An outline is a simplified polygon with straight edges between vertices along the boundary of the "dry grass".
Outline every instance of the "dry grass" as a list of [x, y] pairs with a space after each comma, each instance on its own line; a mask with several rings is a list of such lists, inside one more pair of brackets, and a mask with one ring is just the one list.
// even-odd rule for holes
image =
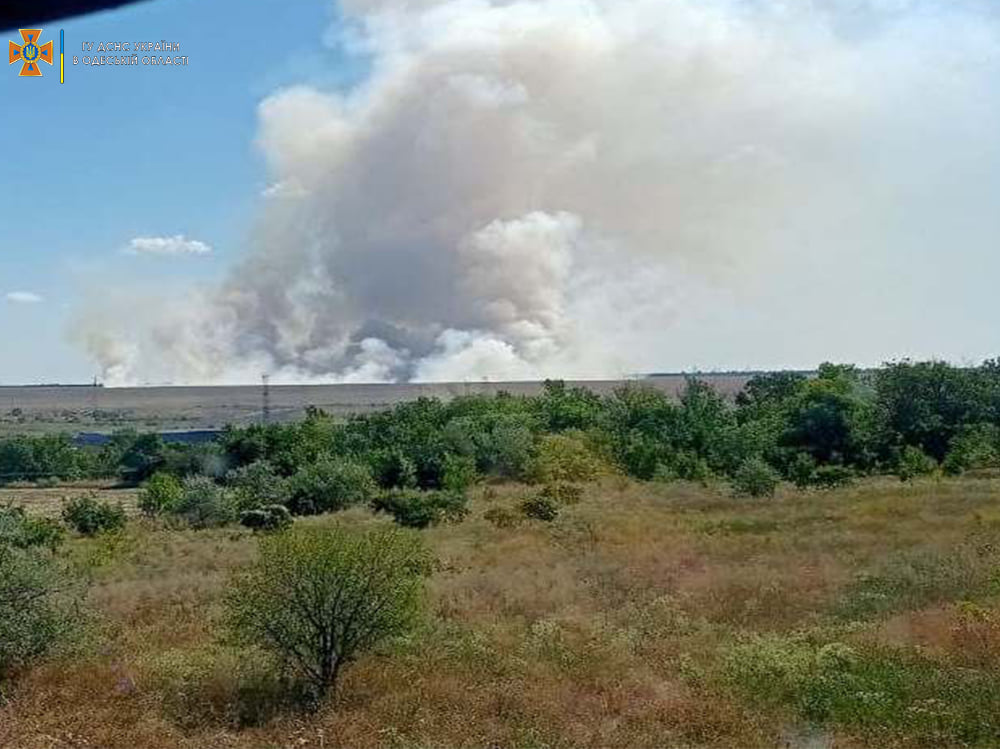
[[42, 488], [31, 485], [13, 485], [0, 488], [0, 505], [11, 504], [22, 506], [28, 511], [34, 514], [51, 517], [58, 516], [65, 502], [81, 495], [95, 494], [103, 501], [114, 503], [121, 503], [129, 514], [135, 514], [137, 510], [137, 500], [138, 490], [130, 488], [119, 488], [108, 482], [86, 481], [49, 488]]
[[[527, 522], [501, 529], [482, 517], [492, 506], [515, 507], [527, 490], [514, 485], [478, 490], [470, 519], [461, 525], [435, 528], [425, 533], [439, 560], [423, 631], [361, 660], [348, 674], [338, 700], [309, 715], [281, 706], [281, 686], [253, 653], [233, 653], [216, 640], [212, 624], [227, 573], [253, 556], [253, 537], [242, 531], [169, 532], [136, 520], [122, 538], [72, 541], [70, 553], [92, 578], [91, 605], [102, 617], [88, 655], [41, 664], [17, 683], [0, 714], [0, 747], [79, 747], [620, 747], [961, 746], [953, 734], [929, 736], [908, 725], [874, 728], [831, 720], [817, 736], [789, 706], [761, 707], [718, 676], [731, 645], [751, 635], [849, 641], [854, 647], [905, 647], [948, 668], [987, 671], [1000, 667], [1000, 615], [993, 610], [992, 574], [1000, 565], [991, 546], [1000, 543], [1000, 482], [985, 480], [930, 482], [909, 486], [882, 480], [831, 492], [800, 493], [787, 490], [769, 501], [733, 500], [725, 492], [688, 485], [640, 485], [612, 478], [589, 487], [582, 502], [564, 509], [556, 523]], [[306, 522], [378, 523], [361, 510]], [[916, 558], [952, 559], [948, 574], [925, 573]]]

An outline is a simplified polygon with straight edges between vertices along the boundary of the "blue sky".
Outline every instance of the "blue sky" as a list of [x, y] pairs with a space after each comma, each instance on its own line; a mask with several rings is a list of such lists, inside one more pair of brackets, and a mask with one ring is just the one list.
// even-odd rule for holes
[[[182, 276], [190, 281], [214, 278], [239, 254], [266, 177], [263, 161], [254, 144], [257, 104], [281, 85], [306, 82], [333, 87], [349, 79], [353, 67], [323, 43], [324, 30], [336, 21], [332, 3], [277, 0], [156, 1], [45, 26], [41, 41], [55, 40], [56, 65], [43, 68], [43, 78], [19, 78], [14, 64], [0, 74], [3, 123], [0, 127], [0, 328], [4, 352], [0, 383], [88, 380], [94, 367], [65, 336], [78, 292], [106, 268], [132, 264], [158, 276]], [[82, 41], [134, 41], [140, 39], [177, 41], [189, 59], [188, 68], [124, 68], [71, 66]], [[122, 254], [132, 237], [184, 235], [212, 246], [212, 254], [170, 260]], [[66, 83], [58, 83], [58, 29], [65, 29], [67, 56]], [[7, 299], [11, 292], [29, 292], [43, 298], [37, 303]]]
[[[994, 0], [842, 0], [801, 4], [764, 0], [624, 0], [503, 2], [344, 0], [366, 27], [372, 65], [330, 45], [341, 25], [336, 0], [159, 0], [43, 27], [42, 44], [64, 29], [70, 61], [82, 42], [172, 40], [189, 59], [187, 68], [69, 66], [64, 86], [54, 65], [40, 78], [18, 78], [16, 65], [0, 73], [0, 299], [1, 383], [88, 382], [100, 368], [69, 335], [94, 295], [113, 296], [99, 322], [89, 317], [90, 344], [110, 383], [245, 381], [267, 368], [280, 380], [414, 376], [455, 380], [531, 376], [598, 377], [653, 370], [806, 367], [827, 359], [870, 365], [902, 357], [974, 361], [996, 354], [1000, 163], [1000, 12]], [[253, 271], [233, 270], [262, 224]], [[273, 180], [300, 191], [267, 203], [261, 194]], [[95, 329], [113, 333], [110, 353], [97, 351]], [[276, 170], [269, 175], [256, 139], [262, 133]], [[172, 301], [136, 315], [136, 305], [158, 296]], [[212, 283], [224, 279], [241, 293], [211, 294]], [[329, 95], [364, 81], [355, 97]]]

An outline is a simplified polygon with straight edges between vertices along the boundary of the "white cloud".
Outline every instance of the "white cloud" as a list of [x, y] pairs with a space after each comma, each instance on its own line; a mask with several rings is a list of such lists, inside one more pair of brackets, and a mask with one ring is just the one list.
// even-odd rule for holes
[[38, 294], [28, 291], [13, 291], [6, 294], [6, 300], [9, 302], [19, 304], [38, 304], [45, 300]]
[[132, 239], [125, 250], [127, 254], [138, 255], [154, 255], [167, 256], [190, 255], [204, 255], [212, 252], [212, 248], [205, 243], [197, 240], [189, 239], [182, 235], [177, 235], [169, 237], [137, 237]]

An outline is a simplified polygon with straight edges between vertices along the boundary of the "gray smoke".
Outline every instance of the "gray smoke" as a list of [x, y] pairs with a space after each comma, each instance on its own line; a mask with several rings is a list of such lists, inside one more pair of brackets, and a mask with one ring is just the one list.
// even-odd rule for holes
[[[111, 314], [83, 327], [83, 338], [111, 381], [253, 381], [264, 370], [287, 380], [445, 380], [617, 375], [670, 357], [672, 325], [697, 330], [715, 302], [773, 283], [773, 293], [809, 304], [807, 285], [834, 256], [847, 284], [883, 246], [912, 247], [916, 253], [986, 215], [969, 216], [967, 195], [996, 186], [1000, 23], [990, 3], [907, 0], [342, 0], [347, 22], [336, 42], [371, 64], [365, 82], [344, 93], [299, 86], [277, 92], [261, 103], [259, 141], [272, 175], [247, 256], [220, 287], [192, 292], [181, 313], [173, 306], [125, 329]], [[978, 238], [994, 225], [969, 229]]]

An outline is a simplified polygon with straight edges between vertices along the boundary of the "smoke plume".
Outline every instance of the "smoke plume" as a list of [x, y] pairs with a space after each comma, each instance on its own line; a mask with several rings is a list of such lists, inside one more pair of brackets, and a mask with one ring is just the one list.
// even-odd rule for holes
[[[845, 307], [860, 305], [857, 319], [877, 319], [879, 297], [909, 303], [903, 270], [878, 265], [884, 247], [905, 248], [893, 257], [940, 255], [953, 240], [974, 244], [997, 233], [994, 215], [972, 196], [994, 187], [1000, 132], [996, 91], [1000, 24], [991, 3], [901, 0], [344, 0], [336, 43], [365, 64], [367, 75], [349, 91], [326, 91], [304, 86], [277, 91], [259, 105], [259, 144], [272, 174], [245, 258], [217, 288], [202, 289], [127, 329], [111, 314], [83, 338], [111, 381], [251, 381], [266, 370], [287, 381], [366, 381], [607, 376], [651, 366], [682, 366], [671, 350], [692, 351], [691, 336], [712, 330], [714, 309], [781, 296], [757, 326], [808, 341], [808, 331], [794, 329], [796, 315], [836, 336], [838, 310], [813, 308], [836, 284]], [[733, 341], [731, 353], [749, 358], [750, 342]], [[772, 360], [789, 354], [776, 345]]]

